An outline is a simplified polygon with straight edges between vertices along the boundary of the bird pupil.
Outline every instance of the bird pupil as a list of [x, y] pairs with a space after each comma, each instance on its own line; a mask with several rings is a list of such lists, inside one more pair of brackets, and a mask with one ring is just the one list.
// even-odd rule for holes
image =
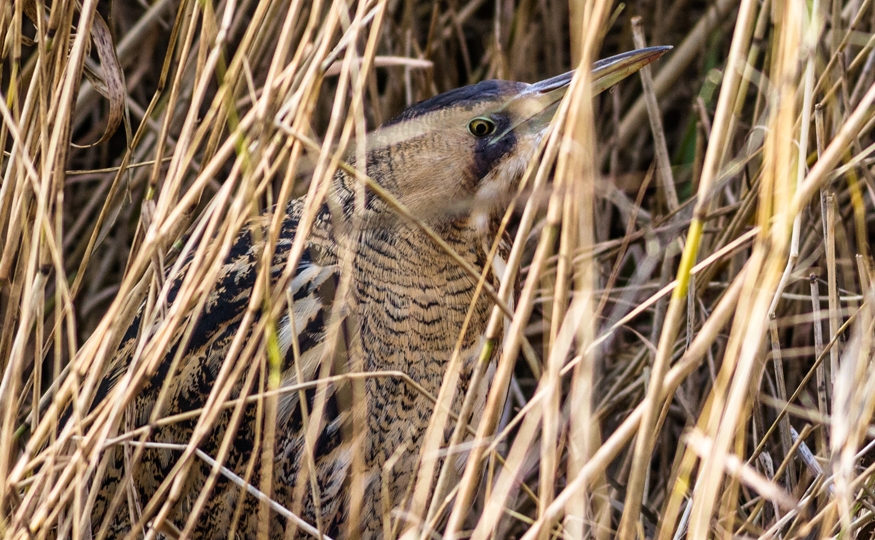
[[477, 137], [483, 137], [488, 135], [492, 132], [493, 126], [491, 122], [483, 119], [478, 119], [473, 120], [469, 125], [469, 129], [472, 134]]

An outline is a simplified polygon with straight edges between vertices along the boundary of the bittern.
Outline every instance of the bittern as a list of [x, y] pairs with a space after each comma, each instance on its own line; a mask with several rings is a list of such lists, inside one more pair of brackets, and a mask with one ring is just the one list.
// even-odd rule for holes
[[[258, 488], [260, 472], [272, 466], [272, 500], [333, 538], [381, 538], [390, 536], [384, 517], [408, 504], [423, 437], [433, 412], [426, 394], [437, 395], [457, 341], [461, 341], [461, 370], [452, 409], [458, 413], [467, 391], [477, 393], [472, 421], [476, 426], [489, 382], [468, 388], [492, 303], [484, 294], [475, 299], [477, 276], [465, 269], [417, 223], [397, 218], [396, 209], [374, 193], [361, 194], [361, 181], [345, 168], [336, 173], [327, 201], [318, 210], [288, 292], [290, 313], [275, 323], [284, 387], [338, 372], [324, 367], [340, 354], [349, 371], [400, 372], [407, 376], [363, 377], [364, 404], [339, 395], [332, 384], [282, 394], [276, 405], [274, 463], [262, 464], [259, 437], [265, 430], [256, 405], [247, 406], [235, 427], [230, 412], [218, 418], [198, 448], [216, 458], [227, 430], [237, 428], [223, 465]], [[367, 175], [435, 233], [478, 273], [486, 267], [491, 227], [501, 212], [502, 195], [512, 192], [536, 151], [573, 76], [571, 72], [533, 84], [493, 80], [455, 89], [412, 106], [367, 136]], [[184, 418], [171, 423], [152, 424], [147, 446], [114, 447], [90, 517], [95, 537], [119, 538], [154, 528], [156, 534], [171, 537], [186, 529], [197, 538], [255, 537], [259, 527], [259, 501], [221, 474], [197, 512], [195, 504], [213, 465], [196, 458], [159, 521], [154, 519], [168, 494], [166, 481], [181, 454], [177, 448], [156, 447], [155, 443], [187, 444], [198, 419]], [[165, 356], [127, 407], [124, 430], [149, 425], [157, 403], [162, 417], [203, 408], [236, 333], [252, 333], [241, 325], [255, 281], [267, 220], [261, 219], [239, 234], [189, 335], [180, 330]], [[593, 92], [602, 91], [668, 51], [666, 46], [630, 52], [598, 62], [593, 70]], [[149, 336], [138, 315], [128, 330], [97, 393], [96, 404], [106, 400], [131, 363], [138, 340]], [[283, 227], [274, 252], [271, 279], [277, 280], [286, 262], [305, 209], [302, 198], [286, 206]], [[267, 520], [270, 538], [308, 537], [307, 528], [274, 509]], [[363, 499], [354, 505], [350, 501], [350, 476], [355, 458], [364, 466]], [[342, 343], [326, 354], [326, 333], [337, 318]], [[335, 298], [345, 275], [348, 285], [341, 310]], [[176, 277], [167, 300], [174, 302], [182, 280]], [[446, 201], [476, 201], [448, 211]], [[359, 418], [361, 437], [348, 427]], [[358, 524], [350, 521], [351, 511], [360, 516]]]

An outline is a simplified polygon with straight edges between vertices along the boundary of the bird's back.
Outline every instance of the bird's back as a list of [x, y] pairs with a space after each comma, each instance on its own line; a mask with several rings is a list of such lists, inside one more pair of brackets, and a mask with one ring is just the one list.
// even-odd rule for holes
[[[236, 239], [188, 339], [178, 363], [173, 362], [184, 339], [185, 324], [181, 325], [162, 360], [128, 407], [120, 433], [147, 425], [153, 419], [204, 408], [234, 339], [241, 333], [250, 334], [253, 326], [241, 327], [256, 280], [259, 259], [263, 246], [253, 242], [253, 238], [263, 237], [265, 230], [253, 231], [245, 231]], [[122, 537], [131, 529], [131, 515], [143, 509], [170, 473], [182, 453], [177, 450], [145, 447], [142, 457], [135, 465], [131, 465], [136, 446], [120, 447], [114, 449], [104, 482], [96, 499], [92, 525], [96, 534], [112, 505], [114, 510], [110, 519], [109, 538]], [[331, 293], [338, 276], [329, 216], [320, 214], [310, 245], [304, 251], [289, 289], [295, 303], [297, 338], [304, 357], [312, 361], [319, 358], [325, 330], [325, 319], [331, 311]], [[240, 491], [221, 475], [198, 520], [195, 536], [201, 538], [221, 538], [229, 535]], [[292, 457], [278, 455], [284, 480], [294, 482], [302, 453], [294, 450], [302, 445], [300, 408], [291, 405], [298, 395], [294, 392], [280, 398], [288, 410], [278, 425], [278, 449]], [[225, 466], [244, 478], [251, 458], [257, 472], [259, 468], [256, 431], [257, 413], [255, 405], [245, 407]], [[98, 392], [97, 403], [105, 398], [129, 367], [140, 332], [141, 312], [130, 327]], [[183, 525], [209, 474], [211, 466], [202, 460], [195, 460], [187, 474], [182, 496], [170, 516], [170, 521], [178, 527]], [[273, 283], [283, 270], [301, 217], [302, 201], [295, 201], [288, 207], [270, 272]], [[191, 438], [199, 417], [192, 417], [154, 428], [145, 439], [149, 442], [185, 445]], [[219, 418], [198, 447], [209, 456], [217, 456], [232, 415], [230, 407]], [[254, 500], [244, 496], [237, 529], [242, 536], [254, 530]], [[337, 430], [330, 426], [319, 439], [317, 453], [326, 455], [340, 443]], [[289, 357], [292, 326], [287, 315], [278, 322], [277, 336]], [[256, 393], [257, 389], [245, 375], [235, 384], [231, 399]], [[182, 276], [171, 285], [167, 304], [174, 304], [182, 282]], [[338, 423], [337, 410], [327, 410], [326, 418]], [[286, 380], [291, 378], [291, 366], [287, 361], [283, 367]], [[165, 391], [159, 412], [155, 410], [163, 386]], [[136, 488], [128, 496], [125, 492], [131, 485]], [[255, 337], [247, 335], [244, 343]]]

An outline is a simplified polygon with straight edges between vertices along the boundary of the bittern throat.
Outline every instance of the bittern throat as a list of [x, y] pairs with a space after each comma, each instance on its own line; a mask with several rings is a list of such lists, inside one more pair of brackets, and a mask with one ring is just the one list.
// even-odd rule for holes
[[[183, 532], [194, 538], [254, 537], [260, 526], [273, 538], [310, 537], [316, 526], [332, 538], [384, 538], [409, 526], [400, 520], [415, 482], [422, 439], [433, 413], [429, 396], [437, 396], [457, 341], [462, 344], [461, 366], [452, 408], [458, 412], [468, 392], [476, 404], [469, 422], [477, 424], [489, 382], [469, 387], [492, 302], [482, 294], [475, 301], [476, 274], [488, 266], [489, 233], [498, 213], [500, 196], [513, 190], [539, 146], [574, 72], [533, 84], [490, 80], [456, 89], [414, 105], [368, 136], [366, 174], [423, 222], [467, 263], [468, 271], [416, 223], [394, 218], [396, 210], [379, 196], [358, 197], [359, 181], [343, 170], [337, 172], [326, 202], [319, 207], [288, 289], [288, 313], [275, 323], [283, 389], [343, 372], [381, 372], [385, 375], [360, 377], [364, 394], [350, 390], [350, 384], [322, 384], [280, 394], [271, 419], [253, 404], [234, 420], [228, 408], [197, 443], [200, 450], [215, 459], [227, 434], [230, 444], [223, 466], [258, 487], [264, 471], [271, 471], [268, 496], [278, 505], [269, 510], [223, 474], [207, 483], [212, 466], [199, 458], [175, 468], [182, 453], [172, 447], [140, 446], [136, 452], [113, 447], [90, 517], [96, 538], [119, 538], [151, 529], [168, 538]], [[197, 418], [155, 424], [154, 407], [165, 417], [203, 408], [227, 357], [247, 341], [264, 339], [243, 323], [258, 271], [267, 219], [257, 220], [238, 236], [200, 313], [188, 315], [161, 361], [151, 370], [124, 414], [124, 430], [148, 426], [148, 442], [184, 445], [192, 438]], [[94, 407], [122, 394], [113, 387], [133, 365], [136, 343], [155, 334], [155, 327], [140, 329], [142, 312], [130, 326], [98, 391]], [[633, 51], [595, 64], [592, 93], [598, 93], [667, 52], [667, 46]], [[283, 225], [273, 256], [269, 277], [274, 285], [280, 281], [305, 209], [301, 198], [285, 207]], [[262, 463], [264, 422], [274, 422], [273, 463]], [[168, 304], [175, 300], [183, 279], [177, 274], [168, 278]], [[444, 212], [448, 201], [482, 201], [463, 211]], [[252, 383], [244, 383], [245, 368], [231, 398], [251, 393]], [[353, 464], [357, 462], [360, 498], [351, 502]], [[186, 476], [170, 490], [179, 468]]]

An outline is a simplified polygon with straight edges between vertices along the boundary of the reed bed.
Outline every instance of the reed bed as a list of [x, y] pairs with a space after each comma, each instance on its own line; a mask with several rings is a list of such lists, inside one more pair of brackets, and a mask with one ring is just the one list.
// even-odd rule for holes
[[[415, 101], [486, 78], [535, 81], [583, 66], [557, 117], [551, 137], [504, 217], [515, 248], [499, 295], [514, 306], [512, 319], [495, 310], [496, 372], [483, 423], [473, 426], [464, 478], [392, 515], [399, 536], [459, 538], [875, 538], [875, 368], [873, 364], [875, 196], [872, 125], [875, 114], [875, 8], [869, 0], [740, 0], [608, 2], [512, 1], [276, 0], [123, 2], [15, 0], [0, 5], [0, 325], [0, 535], [9, 539], [87, 538], [89, 509], [111, 444], [149, 444], [125, 429], [125, 407], [214, 282], [230, 243], [248, 220], [306, 193], [318, 204], [347, 147]], [[260, 289], [252, 339], [236, 355], [198, 429], [207, 430], [238, 380], [259, 373], [253, 395], [258, 407], [267, 407], [270, 325], [288, 307], [284, 289]], [[594, 100], [589, 97], [586, 68], [597, 58], [646, 44], [675, 46], [653, 66]], [[126, 329], [141, 305], [150, 335], [140, 336], [136, 368], [127, 372], [111, 402], [92, 411], [93, 396]], [[172, 307], [166, 301], [167, 269], [187, 256], [193, 261]], [[191, 451], [190, 460], [216, 459]]]

